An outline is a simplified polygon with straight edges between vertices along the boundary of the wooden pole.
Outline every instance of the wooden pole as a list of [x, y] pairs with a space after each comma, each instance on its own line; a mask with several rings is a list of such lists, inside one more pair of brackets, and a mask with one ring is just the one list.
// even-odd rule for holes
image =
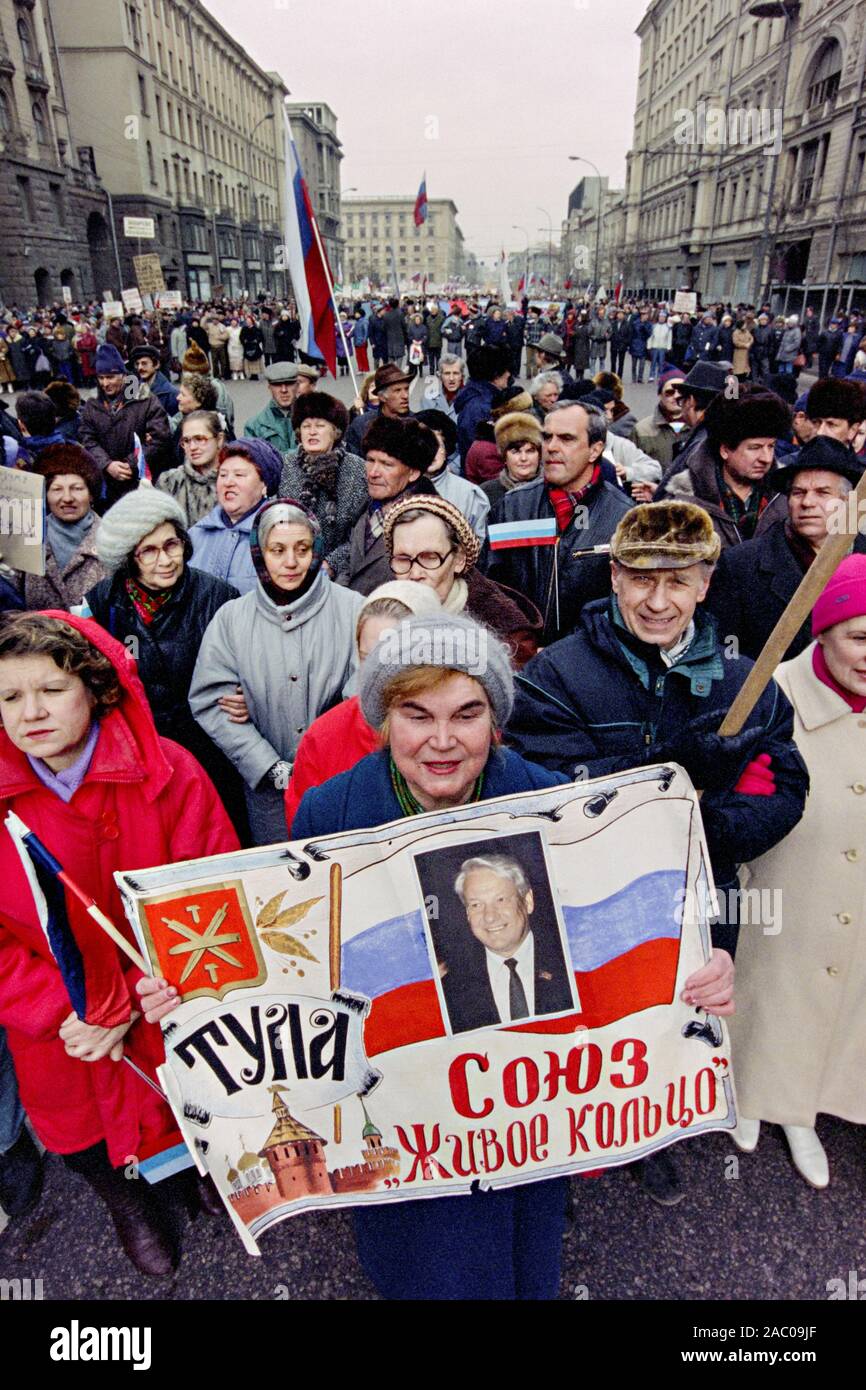
[[57, 877], [71, 893], [81, 902], [88, 914], [111, 939], [118, 948], [146, 975], [152, 975], [151, 967], [142, 955], [129, 943], [118, 929], [89, 896], [64, 872], [60, 872]]
[[[330, 873], [329, 937], [330, 986], [332, 992], [339, 988], [341, 976], [341, 924], [342, 902], [342, 869], [339, 863], [331, 864]], [[334, 1108], [334, 1142], [340, 1144], [342, 1135], [341, 1107], [338, 1103]]]
[[[850, 551], [857, 533], [856, 529], [828, 536], [775, 627], [717, 731], [723, 736], [730, 736], [741, 731], [792, 641], [837, 567]], [[845, 506], [859, 519], [861, 503], [866, 503], [866, 472], [855, 490], [844, 499]]]

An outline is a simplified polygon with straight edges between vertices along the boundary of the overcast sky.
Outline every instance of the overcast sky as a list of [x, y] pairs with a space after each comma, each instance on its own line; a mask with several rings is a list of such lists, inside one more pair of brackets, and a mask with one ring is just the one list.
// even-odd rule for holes
[[556, 239], [571, 187], [591, 168], [567, 161], [570, 153], [589, 157], [614, 186], [621, 186], [632, 133], [639, 48], [634, 32], [649, 0], [311, 0], [204, 0], [206, 6], [262, 68], [278, 71], [296, 100], [325, 100], [336, 113], [343, 149], [342, 188], [355, 185], [361, 194], [415, 195], [423, 172], [427, 174], [428, 197], [452, 197], [468, 250], [488, 260], [500, 250], [523, 250], [525, 239], [511, 224], [526, 228], [532, 242], [547, 240], [547, 219], [539, 206], [551, 214]]

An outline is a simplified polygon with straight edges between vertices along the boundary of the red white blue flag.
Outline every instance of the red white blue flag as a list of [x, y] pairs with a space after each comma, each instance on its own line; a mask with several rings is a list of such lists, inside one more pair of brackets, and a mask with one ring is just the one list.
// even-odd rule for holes
[[427, 220], [428, 214], [428, 204], [426, 182], [426, 173], [425, 173], [420, 184], [414, 207], [414, 222], [416, 226], [420, 226]]
[[537, 518], [492, 524], [488, 526], [488, 539], [491, 550], [528, 546], [556, 545], [559, 539], [556, 518]]
[[332, 276], [318, 231], [308, 189], [288, 118], [286, 113], [286, 189], [285, 234], [287, 267], [290, 275], [301, 328], [300, 349], [306, 356], [324, 360], [332, 375], [336, 376], [336, 344], [334, 332], [334, 310], [331, 290]]
[[139, 481], [152, 482], [152, 475], [147, 460], [145, 450], [137, 433], [134, 433], [133, 438], [137, 473]]

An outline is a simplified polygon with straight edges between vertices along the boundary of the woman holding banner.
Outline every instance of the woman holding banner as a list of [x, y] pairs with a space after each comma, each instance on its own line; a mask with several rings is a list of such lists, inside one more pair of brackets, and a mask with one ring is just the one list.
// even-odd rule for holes
[[[237, 849], [238, 840], [208, 778], [188, 751], [159, 736], [130, 652], [94, 622], [63, 612], [8, 615], [0, 625], [0, 819], [15, 811], [59, 863], [47, 876], [48, 913], [63, 939], [64, 973], [51, 949], [21, 857], [8, 828], [0, 826], [0, 1026], [6, 1030], [23, 1105], [41, 1142], [88, 1182], [107, 1205], [123, 1250], [142, 1274], [170, 1275], [180, 1256], [165, 1185], [129, 1180], [128, 1165], [179, 1142], [172, 1114], [155, 1087], [122, 1060], [126, 1053], [149, 1078], [163, 1059], [162, 1039], [140, 1019], [133, 987], [142, 973], [92, 921], [81, 901], [52, 874], [65, 871], [131, 941], [113, 871], [158, 865]], [[73, 1010], [71, 991], [86, 997]]]

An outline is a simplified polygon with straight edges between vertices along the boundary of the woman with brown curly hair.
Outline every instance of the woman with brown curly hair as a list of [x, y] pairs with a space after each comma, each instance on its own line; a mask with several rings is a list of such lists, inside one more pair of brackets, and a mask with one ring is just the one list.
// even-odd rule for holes
[[[14, 810], [125, 935], [129, 932], [113, 871], [150, 867], [236, 849], [238, 841], [210, 781], [189, 752], [157, 734], [145, 694], [127, 650], [94, 622], [61, 612], [9, 615], [0, 622], [0, 823]], [[123, 1166], [169, 1144], [176, 1130], [171, 1112], [158, 1093], [121, 1060], [126, 1051], [150, 1077], [163, 1058], [162, 1037], [139, 1018], [134, 987], [141, 974], [104, 934], [96, 930], [77, 900], [67, 896], [66, 911], [90, 980], [99, 982], [94, 1001], [102, 1026], [82, 1021], [75, 1013], [39, 920], [24, 871], [9, 832], [0, 824], [0, 1027], [5, 1028], [23, 1105], [40, 1140], [86, 1180], [107, 1204], [123, 1250], [142, 1273], [169, 1274], [178, 1262], [177, 1238], [166, 1209], [167, 1187], [125, 1180]]]

